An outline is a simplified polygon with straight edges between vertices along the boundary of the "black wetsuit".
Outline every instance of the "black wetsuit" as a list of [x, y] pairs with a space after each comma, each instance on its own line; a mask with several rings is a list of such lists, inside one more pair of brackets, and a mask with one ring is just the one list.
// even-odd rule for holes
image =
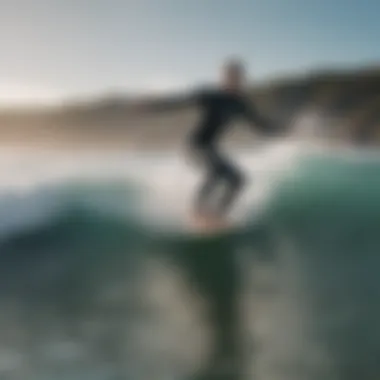
[[[227, 130], [231, 121], [241, 117], [245, 118], [249, 124], [259, 128], [265, 133], [273, 131], [273, 127], [268, 121], [261, 117], [254, 107], [245, 96], [220, 90], [210, 90], [201, 92], [195, 97], [196, 104], [201, 108], [202, 112], [201, 120], [197, 126], [192, 132], [188, 138], [188, 145], [192, 154], [202, 165], [207, 170], [207, 175], [197, 194], [195, 205], [196, 211], [202, 213], [210, 213], [220, 215], [226, 213], [230, 208], [244, 184], [245, 180], [244, 176], [237, 167], [221, 154], [217, 146], [218, 141]], [[224, 183], [226, 187], [219, 201], [213, 206], [210, 204], [216, 199], [211, 199], [215, 190], [220, 183]]]

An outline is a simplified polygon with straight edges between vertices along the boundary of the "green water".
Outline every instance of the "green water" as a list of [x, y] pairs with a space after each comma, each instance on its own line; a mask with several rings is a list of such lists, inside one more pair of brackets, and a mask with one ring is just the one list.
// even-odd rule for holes
[[[41, 227], [33, 228], [11, 235], [1, 243], [0, 298], [5, 311], [0, 324], [0, 331], [26, 359], [23, 365], [14, 369], [9, 378], [16, 378], [22, 372], [33, 378], [159, 379], [163, 378], [224, 379], [304, 380], [376, 379], [380, 374], [378, 356], [380, 345], [378, 322], [380, 318], [380, 161], [373, 160], [322, 157], [303, 159], [295, 171], [284, 177], [273, 193], [262, 218], [238, 230], [217, 236], [199, 237], [173, 232], [160, 233], [142, 223], [132, 214], [127, 218], [111, 213], [95, 212], [74, 202], [63, 214]], [[203, 334], [207, 354], [203, 360], [185, 358], [197, 354], [195, 331], [213, 332], [212, 339]], [[80, 353], [52, 356], [49, 347], [66, 341], [74, 342]], [[258, 279], [269, 269], [273, 275], [264, 287]], [[189, 295], [202, 301], [206, 309], [198, 309]], [[160, 295], [149, 298], [164, 282], [167, 287]], [[180, 316], [193, 315], [196, 321], [187, 325]], [[177, 343], [169, 343], [181, 335]], [[107, 187], [98, 190], [107, 193]]]

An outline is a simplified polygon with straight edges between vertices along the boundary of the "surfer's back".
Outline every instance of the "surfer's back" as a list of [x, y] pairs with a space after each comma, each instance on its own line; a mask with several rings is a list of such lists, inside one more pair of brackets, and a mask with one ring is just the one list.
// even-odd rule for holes
[[211, 145], [215, 144], [222, 134], [228, 127], [230, 122], [236, 117], [240, 116], [244, 111], [244, 97], [237, 93], [232, 93], [216, 89], [208, 89], [200, 92], [195, 98], [196, 103], [199, 107], [201, 111], [201, 116], [200, 120], [190, 135], [189, 139], [191, 144], [200, 145]]

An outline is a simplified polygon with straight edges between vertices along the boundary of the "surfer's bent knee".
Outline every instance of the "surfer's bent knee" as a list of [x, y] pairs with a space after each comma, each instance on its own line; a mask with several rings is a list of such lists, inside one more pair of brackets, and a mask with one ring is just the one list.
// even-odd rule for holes
[[237, 190], [239, 190], [243, 188], [245, 186], [246, 180], [245, 176], [239, 171], [236, 169], [229, 173], [228, 179], [231, 186], [232, 187]]

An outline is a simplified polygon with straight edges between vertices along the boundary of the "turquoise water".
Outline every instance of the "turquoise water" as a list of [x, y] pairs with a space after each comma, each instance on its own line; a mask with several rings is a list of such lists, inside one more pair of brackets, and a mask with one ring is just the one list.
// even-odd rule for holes
[[[255, 180], [245, 197], [254, 199], [256, 187], [263, 191], [258, 203], [244, 203], [246, 225], [221, 236], [204, 237], [189, 235], [173, 226], [173, 216], [181, 210], [172, 196], [170, 204], [157, 209], [150, 220], [145, 211], [162, 195], [153, 197], [145, 182], [122, 171], [131, 162], [121, 155], [107, 162], [72, 158], [47, 162], [40, 156], [19, 159], [4, 183], [0, 206], [0, 300], [3, 312], [0, 318], [0, 372], [10, 379], [250, 379], [269, 380], [282, 379], [370, 379], [379, 377], [380, 336], [378, 326], [380, 318], [380, 233], [380, 160], [362, 153], [336, 155], [300, 155], [287, 168], [267, 165], [270, 159], [257, 158], [255, 167], [251, 166], [251, 158], [241, 160]], [[167, 161], [150, 158], [137, 163], [148, 178], [172, 178], [173, 168]], [[155, 189], [177, 191], [167, 184], [157, 183]], [[184, 179], [179, 182], [190, 183], [194, 178]], [[269, 186], [262, 185], [270, 176]], [[22, 173], [29, 173], [28, 183]]]

